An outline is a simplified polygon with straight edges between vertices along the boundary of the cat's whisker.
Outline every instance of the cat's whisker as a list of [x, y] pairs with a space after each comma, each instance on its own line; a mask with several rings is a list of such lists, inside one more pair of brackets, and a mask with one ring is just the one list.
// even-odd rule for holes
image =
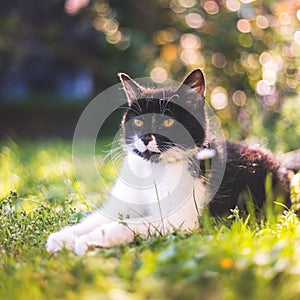
[[121, 145], [119, 146], [118, 146], [104, 152], [105, 153], [106, 153], [104, 157], [106, 157], [110, 156], [115, 153], [123, 149], [123, 146]]
[[106, 147], [112, 146], [111, 147], [115, 145], [116, 144], [121, 144], [123, 139], [121, 138], [123, 137], [118, 137], [120, 138], [115, 138], [112, 142], [105, 144], [105, 148]]
[[115, 151], [113, 152], [112, 152], [106, 155], [104, 158], [105, 161], [108, 161], [113, 159], [121, 153], [123, 151]]
[[119, 146], [110, 150], [104, 157], [104, 161], [108, 163], [113, 163], [118, 160], [122, 159], [124, 154], [124, 149], [122, 145]]
[[112, 159], [108, 159], [110, 160], [106, 162], [106, 164], [111, 165], [119, 164], [119, 163], [123, 161], [123, 155], [120, 153], [118, 153], [112, 157], [110, 158]]
[[161, 100], [162, 105], [161, 106], [161, 114], [163, 114], [163, 115], [167, 112], [171, 113], [172, 112], [168, 107], [169, 102], [175, 98], [177, 98], [180, 96], [176, 94], [173, 95], [167, 99], [165, 100]]
[[129, 106], [128, 111], [130, 111], [138, 115], [142, 112], [142, 110], [139, 104], [137, 105], [139, 106], [138, 109], [137, 109], [133, 107], [135, 104], [133, 104], [130, 108]]
[[137, 107], [138, 109], [139, 114], [141, 111], [142, 113], [142, 108], [139, 102], [140, 98], [140, 95], [135, 95], [134, 101], [132, 105], [129, 107], [132, 108], [134, 106], [139, 106]]

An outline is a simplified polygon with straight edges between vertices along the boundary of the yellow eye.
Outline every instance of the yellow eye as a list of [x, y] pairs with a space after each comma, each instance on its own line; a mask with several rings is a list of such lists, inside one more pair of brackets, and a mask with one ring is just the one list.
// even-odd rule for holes
[[174, 123], [175, 122], [174, 119], [167, 119], [163, 121], [163, 125], [166, 127], [171, 127]]
[[138, 119], [134, 119], [134, 122], [135, 126], [140, 127], [142, 127], [144, 123], [142, 120]]

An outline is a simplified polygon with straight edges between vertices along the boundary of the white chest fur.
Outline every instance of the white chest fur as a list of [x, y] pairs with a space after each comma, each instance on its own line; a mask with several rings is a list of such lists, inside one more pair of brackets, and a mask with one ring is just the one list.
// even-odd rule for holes
[[[122, 205], [127, 207], [128, 213], [144, 217], [149, 218], [153, 221], [167, 217], [181, 210], [183, 214], [190, 214], [192, 209], [196, 213], [196, 208], [201, 209], [203, 205], [204, 191], [204, 187], [200, 180], [192, 177], [188, 169], [188, 160], [180, 160], [169, 162], [162, 161], [154, 163], [146, 161], [137, 155], [129, 152], [123, 163], [118, 179], [112, 191], [112, 195], [115, 201], [118, 201], [118, 206]], [[197, 199], [197, 204], [194, 203]]]

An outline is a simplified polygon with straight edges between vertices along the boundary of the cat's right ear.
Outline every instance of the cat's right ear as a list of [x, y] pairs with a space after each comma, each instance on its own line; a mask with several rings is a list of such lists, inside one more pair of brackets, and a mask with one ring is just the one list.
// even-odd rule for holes
[[124, 73], [118, 73], [118, 75], [123, 86], [126, 94], [129, 106], [131, 106], [133, 102], [137, 100], [141, 97], [142, 91], [143, 88], [126, 74]]

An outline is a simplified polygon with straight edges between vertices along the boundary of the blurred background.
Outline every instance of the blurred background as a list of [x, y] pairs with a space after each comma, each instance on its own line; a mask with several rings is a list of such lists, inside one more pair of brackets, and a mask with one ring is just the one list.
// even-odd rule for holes
[[80, 114], [89, 101], [100, 92], [118, 82], [117, 73], [122, 70], [132, 77], [152, 77], [155, 82], [159, 76], [161, 82], [167, 78], [180, 81], [187, 72], [199, 66], [205, 71], [207, 82], [207, 98], [220, 118], [227, 138], [233, 140], [247, 139], [256, 141], [276, 151], [289, 151], [300, 147], [300, 100], [298, 95], [300, 75], [300, 0], [267, 1], [257, 0], [126, 0], [74, 0], [22, 1], [0, 1], [0, 138], [29, 139], [57, 137], [71, 139]]

